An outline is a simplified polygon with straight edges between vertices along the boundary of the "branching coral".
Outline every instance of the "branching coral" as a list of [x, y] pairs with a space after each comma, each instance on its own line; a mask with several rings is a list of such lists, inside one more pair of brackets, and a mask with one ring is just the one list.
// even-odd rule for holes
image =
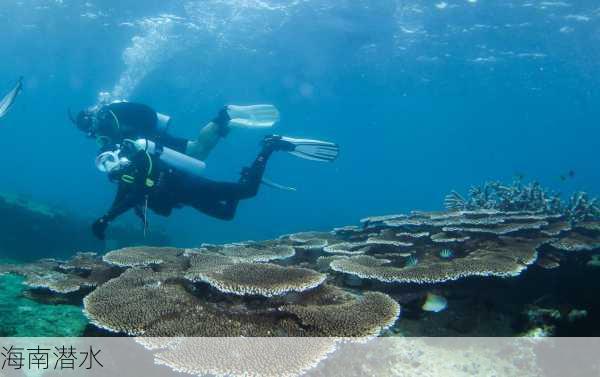
[[510, 185], [504, 185], [497, 181], [486, 182], [481, 186], [475, 186], [470, 189], [468, 199], [453, 191], [447, 195], [444, 202], [446, 208], [452, 211], [491, 209], [507, 212], [514, 211], [528, 211], [545, 214], [561, 214], [573, 222], [600, 219], [600, 207], [597, 203], [597, 199], [590, 199], [587, 193], [581, 192], [575, 193], [567, 203], [563, 203], [559, 195], [543, 188], [538, 182], [523, 184], [520, 180], [516, 180]]

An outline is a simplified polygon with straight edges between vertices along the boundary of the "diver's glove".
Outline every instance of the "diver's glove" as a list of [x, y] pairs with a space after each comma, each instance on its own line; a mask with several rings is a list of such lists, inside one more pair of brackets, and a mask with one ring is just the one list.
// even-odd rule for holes
[[92, 231], [95, 237], [99, 239], [100, 240], [104, 240], [105, 236], [106, 230], [109, 224], [109, 222], [105, 217], [101, 217], [93, 223], [92, 227]]

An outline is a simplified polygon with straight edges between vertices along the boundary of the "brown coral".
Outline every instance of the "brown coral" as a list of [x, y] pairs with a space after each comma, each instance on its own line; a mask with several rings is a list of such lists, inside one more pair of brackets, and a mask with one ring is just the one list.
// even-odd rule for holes
[[330, 338], [220, 338], [190, 338], [180, 339], [178, 343], [155, 355], [155, 360], [157, 364], [168, 366], [177, 371], [197, 375], [228, 376], [276, 376], [289, 377], [301, 375], [313, 368], [335, 350], [336, 339]]
[[181, 311], [194, 305], [194, 298], [186, 292], [183, 286], [168, 282], [175, 277], [167, 273], [157, 273], [147, 268], [129, 269], [121, 276], [106, 283], [84, 298], [84, 312], [91, 322], [101, 328], [111, 331], [125, 333], [131, 335], [142, 335], [158, 320], [181, 314]]
[[92, 288], [107, 281], [120, 273], [105, 263], [93, 253], [78, 253], [71, 259], [67, 261], [60, 261], [52, 259], [43, 259], [33, 263], [10, 265], [5, 265], [0, 268], [0, 273], [12, 273], [26, 277], [25, 278], [24, 284], [32, 288], [43, 289], [47, 289], [53, 292], [61, 294], [73, 293], [85, 288]]
[[550, 245], [551, 246], [556, 249], [565, 252], [578, 252], [591, 251], [595, 250], [600, 249], [600, 239], [594, 238], [589, 237], [575, 232], [571, 232], [564, 237], [553, 241]]
[[323, 240], [328, 240], [334, 238], [333, 234], [326, 232], [320, 232], [312, 231], [310, 232], [304, 232], [291, 234], [284, 237], [295, 243], [302, 244], [316, 239]]
[[47, 289], [53, 292], [64, 294], [76, 292], [83, 288], [88, 287], [88, 288], [95, 287], [97, 283], [80, 277], [76, 275], [71, 275], [53, 271], [45, 274], [38, 274], [27, 276], [24, 284], [32, 288], [38, 288]]
[[160, 264], [172, 262], [176, 262], [183, 255], [185, 251], [184, 249], [167, 247], [128, 247], [108, 252], [103, 258], [104, 261], [110, 264], [121, 267], [133, 267], [148, 266], [154, 264]]
[[238, 295], [256, 295], [270, 297], [285, 294], [291, 292], [301, 292], [312, 289], [322, 284], [327, 276], [308, 269], [292, 267], [283, 267], [271, 264], [234, 263], [208, 271], [201, 272], [194, 269], [185, 276], [194, 282], [202, 281], [207, 283], [222, 292]]
[[257, 244], [241, 245], [226, 245], [224, 247], [213, 250], [213, 252], [242, 261], [249, 262], [266, 262], [283, 259], [286, 259], [294, 256], [295, 252], [293, 247], [286, 245], [263, 245], [256, 243]]
[[351, 255], [362, 254], [366, 251], [364, 249], [369, 245], [365, 243], [347, 242], [341, 242], [337, 243], [331, 244], [323, 248], [323, 251], [328, 254], [344, 254]]
[[308, 326], [313, 334], [321, 336], [356, 337], [375, 336], [393, 325], [400, 316], [400, 307], [398, 303], [385, 294], [377, 292], [366, 292], [363, 296], [355, 297], [346, 303], [326, 305], [284, 305], [280, 310], [297, 316], [304, 326]]
[[537, 249], [543, 242], [538, 240], [503, 238], [501, 244], [481, 244], [473, 251], [464, 256], [450, 260], [441, 260], [431, 255], [424, 255], [417, 265], [402, 268], [388, 265], [389, 261], [366, 256], [354, 257], [344, 260], [336, 260], [331, 263], [331, 268], [336, 271], [353, 275], [366, 279], [372, 279], [392, 283], [437, 283], [454, 280], [471, 276], [494, 276], [505, 277], [518, 275], [537, 259]]

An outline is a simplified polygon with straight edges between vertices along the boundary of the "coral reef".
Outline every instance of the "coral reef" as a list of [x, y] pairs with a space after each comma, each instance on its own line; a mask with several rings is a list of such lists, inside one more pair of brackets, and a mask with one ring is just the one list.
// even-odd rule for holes
[[[518, 275], [537, 260], [539, 248], [554, 240], [541, 232], [562, 218], [558, 216], [533, 214], [529, 212], [503, 212], [496, 210], [467, 211], [427, 213], [415, 212], [409, 215], [378, 218], [363, 222], [369, 225], [364, 229], [362, 237], [365, 241], [384, 238], [386, 243], [373, 243], [370, 248], [363, 249], [365, 255], [332, 261], [330, 265], [333, 270], [367, 279], [373, 279], [390, 283], [437, 283], [454, 280], [470, 276], [496, 276], [505, 277]], [[361, 239], [355, 234], [353, 239]]]
[[292, 313], [300, 319], [303, 325], [311, 328], [316, 336], [331, 336], [354, 337], [375, 336], [393, 325], [400, 316], [400, 305], [388, 296], [378, 292], [367, 292], [359, 297], [354, 297], [347, 302], [341, 303], [325, 303], [321, 301], [317, 303], [286, 305], [280, 308], [281, 311]]
[[[84, 298], [85, 315], [98, 327], [109, 331], [138, 336], [270, 336], [278, 335], [297, 336], [362, 336], [373, 335], [393, 324], [399, 315], [400, 305], [383, 293], [373, 293], [358, 297], [347, 293], [339, 288], [323, 286], [327, 276], [310, 269], [260, 262], [256, 260], [281, 260], [282, 255], [294, 256], [293, 247], [273, 244], [269, 247], [258, 248], [255, 243], [251, 245], [205, 245], [199, 249], [162, 249], [165, 253], [161, 256], [159, 249], [142, 247], [118, 250], [107, 254], [104, 259], [127, 269], [119, 276], [101, 285]], [[243, 296], [262, 297], [263, 301], [239, 300]], [[305, 324], [312, 319], [322, 318], [323, 323]], [[352, 320], [352, 330], [345, 328]], [[206, 292], [207, 286], [213, 288], [213, 292]], [[175, 264], [184, 268], [168, 268]], [[338, 317], [331, 317], [332, 312], [339, 313]], [[200, 289], [204, 294], [196, 293]]]
[[0, 337], [73, 337], [82, 335], [88, 322], [77, 305], [64, 305], [42, 304], [24, 296], [24, 291], [27, 287], [23, 283], [25, 278], [12, 274], [0, 275], [0, 317], [2, 321], [0, 328]]
[[280, 338], [275, 339], [255, 338], [218, 338], [181, 338], [155, 355], [155, 362], [160, 365], [165, 365], [177, 371], [200, 376], [208, 375], [215, 376], [239, 376], [246, 375], [288, 377], [303, 375], [307, 371], [312, 369], [335, 350], [336, 338]]
[[[452, 193], [446, 203], [455, 210], [371, 217], [361, 220], [362, 225], [336, 228], [329, 232], [309, 232], [290, 234], [274, 240], [241, 242], [223, 245], [204, 244], [190, 249], [140, 246], [117, 249], [101, 257], [93, 253], [79, 253], [67, 260], [43, 259], [31, 264], [0, 264], [0, 274], [21, 274], [23, 283], [34, 291], [42, 290], [50, 297], [76, 297], [83, 300], [85, 316], [99, 329], [138, 337], [146, 347], [161, 350], [155, 355], [157, 362], [188, 373], [223, 375], [238, 374], [235, 363], [221, 363], [208, 358], [203, 364], [196, 362], [209, 354], [198, 353], [191, 339], [162, 340], [154, 337], [367, 337], [397, 333], [395, 325], [401, 312], [412, 319], [445, 317], [459, 333], [468, 333], [468, 320], [455, 318], [457, 304], [466, 294], [453, 294], [453, 290], [470, 284], [502, 284], [526, 279], [509, 279], [529, 270], [538, 275], [560, 273], [566, 266], [587, 263], [591, 267], [599, 265], [597, 256], [589, 257], [600, 249], [600, 222], [595, 201], [579, 193], [566, 205], [538, 184], [503, 186], [494, 182], [472, 190], [468, 200]], [[532, 300], [515, 310], [528, 324], [519, 331], [529, 334], [552, 334], [556, 328], [586, 322], [589, 307], [542, 303], [529, 304]], [[297, 348], [282, 369], [275, 367], [282, 357], [274, 350], [268, 350], [274, 359], [258, 358], [255, 367], [268, 375], [295, 375], [309, 369], [331, 352], [337, 340], [328, 340], [313, 349]], [[251, 359], [261, 349], [240, 347]], [[482, 307], [490, 306], [487, 298], [477, 297], [472, 300]]]
[[132, 267], [147, 266], [155, 264], [174, 263], [177, 261], [177, 257], [181, 256], [186, 251], [183, 249], [164, 247], [129, 247], [112, 251], [106, 254], [102, 259], [107, 263], [121, 267]]
[[[169, 283], [169, 279], [176, 277], [172, 274], [155, 272], [148, 268], [129, 269], [119, 277], [110, 281], [94, 291], [84, 299], [85, 313], [92, 323], [99, 327], [111, 331], [125, 333], [131, 335], [140, 335], [153, 330], [153, 326], [161, 326], [160, 320], [185, 315], [183, 308], [194, 309], [194, 299], [184, 289], [181, 285]], [[161, 334], [166, 337], [172, 334]]]
[[[362, 225], [337, 228], [330, 232], [313, 232], [297, 233], [266, 241], [251, 241], [222, 245], [205, 244], [196, 249], [132, 247], [111, 251], [101, 258], [92, 253], [80, 253], [66, 262], [48, 259], [25, 265], [4, 265], [0, 271], [22, 274], [30, 287], [43, 287], [58, 293], [93, 291], [84, 298], [85, 314], [96, 326], [110, 331], [132, 335], [159, 336], [266, 336], [281, 335], [366, 336], [379, 333], [396, 321], [400, 311], [399, 305], [385, 294], [387, 286], [405, 284], [422, 285], [439, 284], [471, 277], [511, 277], [519, 275], [533, 265], [546, 269], [558, 269], [565, 260], [588, 251], [600, 249], [600, 223], [589, 216], [579, 217], [585, 220], [575, 222], [567, 215], [550, 207], [540, 211], [541, 203], [553, 202], [539, 185], [517, 186], [510, 189], [495, 185], [483, 190], [487, 201], [472, 199], [473, 203], [482, 203], [481, 208], [456, 211], [420, 212], [362, 219]], [[349, 293], [347, 286], [355, 292], [364, 290], [365, 281], [383, 283], [373, 287], [380, 292]], [[525, 200], [535, 201], [534, 205], [524, 205]], [[578, 201], [589, 203], [582, 195]]]
[[[387, 283], [439, 283], [456, 280], [472, 276], [486, 276], [509, 277], [519, 275], [534, 263], [548, 269], [559, 267], [565, 253], [600, 249], [600, 222], [586, 216], [583, 222], [575, 222], [565, 214], [555, 210], [555, 204], [540, 211], [541, 203], [555, 202], [538, 184], [525, 186], [515, 186], [509, 189], [498, 185], [489, 185], [475, 192], [483, 196], [486, 200], [474, 195], [471, 201], [479, 205], [464, 205], [462, 210], [443, 212], [413, 212], [409, 214], [373, 217], [362, 220], [363, 228], [360, 232], [355, 228], [345, 236], [337, 236], [339, 243], [331, 242], [323, 251], [336, 251], [350, 258], [321, 259], [319, 269], [328, 263], [333, 271]], [[527, 200], [535, 201], [533, 205], [524, 205]]]
[[118, 275], [120, 271], [105, 263], [94, 253], [78, 253], [71, 259], [67, 261], [61, 261], [53, 259], [43, 259], [36, 262], [21, 264], [9, 264], [0, 266], [0, 274], [5, 273], [10, 273], [20, 275], [25, 277], [24, 284], [32, 288], [44, 289], [61, 294], [68, 294], [95, 287]]
[[277, 260], [286, 259], [294, 256], [295, 252], [293, 247], [286, 245], [280, 245], [267, 242], [263, 243], [257, 243], [252, 243], [241, 245], [226, 245], [220, 248], [211, 250], [212, 252], [229, 257], [249, 262], [267, 262]]
[[586, 192], [575, 192], [565, 204], [559, 195], [543, 188], [538, 182], [523, 184], [521, 180], [516, 180], [510, 185], [505, 185], [497, 181], [486, 182], [481, 186], [473, 186], [469, 191], [469, 196], [465, 198], [455, 191], [447, 195], [444, 202], [446, 208], [452, 211], [495, 210], [506, 212], [520, 212], [527, 211], [544, 214], [558, 214], [562, 215], [571, 222], [576, 223], [589, 220], [594, 221], [600, 220], [600, 207], [596, 198], [591, 199]]
[[269, 297], [286, 294], [290, 292], [301, 292], [312, 289], [322, 284], [327, 276], [305, 268], [283, 267], [272, 264], [240, 263], [235, 263], [215, 271], [211, 271], [188, 274], [187, 277], [196, 282], [201, 281], [205, 282], [222, 292], [238, 295], [256, 295]]

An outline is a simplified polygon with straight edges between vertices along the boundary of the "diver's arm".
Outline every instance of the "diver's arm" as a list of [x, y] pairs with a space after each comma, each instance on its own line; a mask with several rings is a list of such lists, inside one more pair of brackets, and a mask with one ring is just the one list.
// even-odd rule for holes
[[94, 222], [92, 229], [94, 235], [98, 238], [102, 240], [105, 238], [105, 232], [110, 222], [112, 221], [130, 209], [134, 208], [140, 204], [143, 199], [143, 189], [135, 183], [128, 183], [120, 180], [116, 196], [112, 205], [108, 212], [103, 216]]
[[106, 230], [111, 221], [112, 221], [130, 209], [135, 207], [139, 202], [139, 194], [129, 188], [125, 188], [124, 184], [120, 184], [118, 192], [112, 206], [106, 214], [94, 222], [92, 229], [94, 235], [99, 239], [104, 240]]
[[141, 202], [142, 198], [142, 194], [133, 189], [132, 189], [131, 185], [124, 183], [119, 184], [119, 189], [111, 207], [107, 213], [103, 218], [108, 221], [112, 221], [121, 215], [129, 210], [134, 208]]

